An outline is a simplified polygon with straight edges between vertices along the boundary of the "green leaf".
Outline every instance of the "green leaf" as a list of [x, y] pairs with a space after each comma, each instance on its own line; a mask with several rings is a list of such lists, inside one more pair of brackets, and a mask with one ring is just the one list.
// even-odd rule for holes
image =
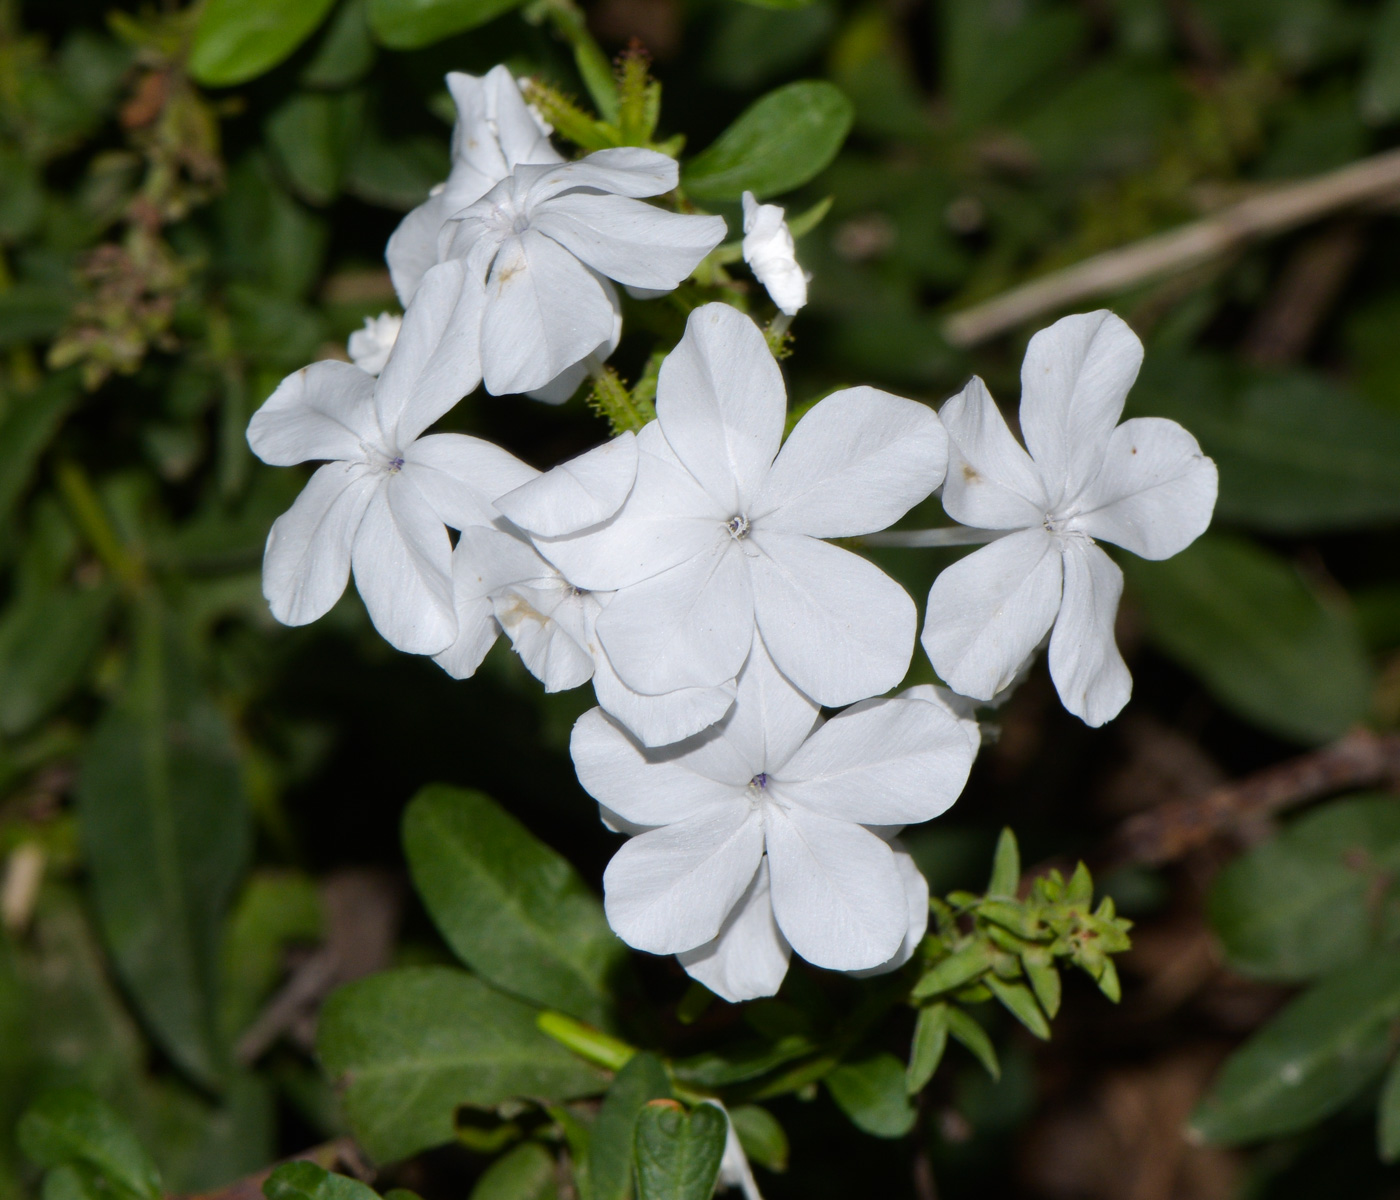
[[1257, 977], [1286, 981], [1305, 981], [1364, 958], [1398, 932], [1393, 882], [1400, 867], [1400, 808], [1389, 795], [1335, 801], [1290, 823], [1281, 834], [1234, 861], [1219, 875], [1210, 893], [1207, 912], [1233, 968]]
[[125, 1194], [145, 1200], [161, 1200], [163, 1193], [159, 1172], [124, 1119], [110, 1106], [83, 1089], [65, 1089], [44, 1094], [22, 1117], [16, 1134], [22, 1151], [38, 1165], [49, 1168], [68, 1165], [90, 1168]]
[[360, 1143], [376, 1160], [397, 1160], [453, 1139], [455, 1110], [462, 1104], [488, 1108], [517, 1097], [557, 1102], [603, 1091], [608, 1076], [583, 1063], [535, 1028], [535, 1010], [461, 971], [443, 966], [396, 969], [350, 985], [333, 994], [321, 1015], [317, 1050], [327, 1071], [343, 1083], [345, 1112]]
[[936, 964], [920, 979], [911, 991], [911, 999], [922, 999], [959, 987], [979, 976], [990, 967], [994, 950], [984, 941], [976, 940]]
[[1280, 1015], [1253, 1036], [1227, 1060], [1210, 1094], [1191, 1117], [1192, 1129], [1210, 1142], [1232, 1144], [1288, 1134], [1306, 1128], [1341, 1107], [1379, 1075], [1391, 1052], [1390, 1029], [1400, 1013], [1400, 954], [1391, 953], [1370, 958], [1333, 974], [1287, 1006]]
[[132, 672], [124, 693], [99, 721], [89, 741], [77, 787], [78, 810], [97, 917], [120, 974], [164, 1049], [202, 1084], [217, 1084], [225, 1063], [216, 1028], [217, 970], [223, 919], [250, 851], [250, 823], [234, 737], [221, 711], [199, 687], [187, 649], [157, 606], [147, 601], [136, 609]]
[[1391, 1062], [1382, 1088], [1378, 1110], [1378, 1151], [1383, 1162], [1392, 1163], [1400, 1158], [1400, 1059]]
[[611, 985], [626, 961], [626, 948], [609, 929], [601, 905], [568, 862], [482, 793], [435, 785], [421, 790], [407, 809], [403, 823], [404, 846], [415, 886], [447, 943], [464, 963], [495, 985], [541, 1005], [558, 1009], [598, 1025], [609, 1025], [612, 1011]]
[[588, 1173], [592, 1200], [626, 1200], [631, 1194], [634, 1136], [638, 1116], [648, 1101], [671, 1098], [671, 1086], [664, 1067], [659, 1059], [648, 1053], [639, 1052], [633, 1056], [617, 1075], [605, 1098], [593, 1127], [589, 1144]]
[[219, 1026], [230, 1039], [247, 1029], [284, 974], [288, 947], [297, 943], [309, 946], [323, 937], [323, 913], [320, 895], [311, 878], [291, 872], [266, 870], [251, 877], [229, 919], [221, 955], [223, 967]]
[[426, 46], [480, 25], [519, 6], [524, 0], [370, 0], [369, 15], [370, 28], [381, 43], [395, 49], [413, 49]]
[[266, 123], [266, 139], [291, 187], [307, 201], [319, 205], [329, 204], [341, 191], [352, 151], [359, 141], [364, 113], [364, 96], [358, 92], [325, 93], [303, 92], [293, 95], [272, 112]]
[[1148, 621], [1150, 635], [1168, 653], [1197, 674], [1223, 703], [1267, 730], [1308, 744], [1337, 737], [1367, 715], [1370, 703], [1371, 673], [1357, 625], [1350, 612], [1324, 604], [1288, 561], [1241, 538], [1209, 533], [1183, 553], [1160, 563], [1125, 557], [1122, 564]]
[[26, 588], [0, 619], [0, 732], [9, 735], [21, 733], [41, 720], [78, 685], [105, 638], [114, 591], [110, 586], [80, 588], [70, 586], [53, 588]]
[[387, 138], [375, 129], [367, 128], [355, 147], [345, 180], [345, 190], [369, 203], [406, 212], [424, 201], [432, 188], [448, 174], [450, 164], [444, 146], [436, 139], [427, 137]]
[[334, 0], [305, 0], [289, 5], [280, 0], [208, 0], [200, 12], [188, 65], [195, 80], [206, 86], [231, 86], [256, 78], [286, 59], [320, 25]]
[[833, 1099], [850, 1120], [863, 1131], [876, 1137], [897, 1138], [904, 1136], [912, 1127], [917, 1114], [906, 1091], [906, 1068], [890, 1053], [881, 1053], [859, 1060], [841, 1064], [826, 1075], [824, 1081]]
[[9, 396], [6, 416], [0, 424], [0, 460], [6, 464], [0, 473], [0, 525], [8, 521], [17, 501], [30, 482], [35, 466], [75, 402], [78, 394], [74, 376], [67, 373], [50, 377], [35, 393]]
[[987, 889], [987, 894], [1015, 898], [1020, 880], [1020, 859], [1018, 846], [1013, 830], [1004, 827], [999, 837], [994, 856], [992, 873]]
[[639, 1200], [709, 1200], [715, 1188], [728, 1131], [727, 1118], [721, 1109], [711, 1104], [699, 1104], [689, 1113], [675, 1101], [658, 1100], [644, 1106], [636, 1119], [635, 1154]]
[[312, 1162], [300, 1161], [285, 1164], [275, 1169], [263, 1185], [263, 1193], [267, 1200], [379, 1200], [377, 1194], [365, 1184], [346, 1176], [332, 1173]]
[[525, 1142], [515, 1147], [495, 1161], [481, 1176], [470, 1194], [470, 1200], [556, 1200], [558, 1194], [555, 1159], [546, 1148], [535, 1142]]
[[993, 1079], [1000, 1079], [1001, 1071], [995, 1049], [985, 1031], [977, 1021], [959, 1007], [949, 1005], [947, 1018], [949, 1034], [973, 1054]]
[[983, 981], [997, 999], [1033, 1035], [1043, 1040], [1048, 1040], [1050, 1036], [1049, 1024], [1030, 989], [1022, 983], [1005, 981], [990, 973]]
[[908, 1094], [913, 1097], [924, 1088], [937, 1070], [946, 1048], [948, 1032], [948, 1005], [936, 1004], [919, 1010], [912, 1042], [909, 1061], [905, 1073], [905, 1086]]
[[372, 67], [376, 53], [368, 25], [367, 0], [344, 0], [330, 22], [313, 56], [302, 72], [300, 81], [305, 87], [334, 89], [349, 86], [359, 81]]
[[682, 174], [683, 187], [695, 198], [704, 201], [737, 200], [746, 189], [760, 199], [794, 189], [816, 176], [832, 161], [848, 134], [854, 116], [851, 104], [836, 86], [823, 81], [799, 81], [770, 92], [751, 105], [712, 144], [685, 165]]
[[1367, 122], [1379, 125], [1388, 123], [1400, 115], [1400, 0], [1386, 0], [1379, 13], [1371, 17], [1366, 66], [1360, 85], [1360, 108]]
[[789, 1158], [789, 1143], [783, 1127], [769, 1111], [761, 1106], [749, 1104], [736, 1106], [729, 1109], [730, 1122], [747, 1157], [757, 1163], [772, 1171], [781, 1173], [787, 1169]]
[[101, 1184], [95, 1173], [68, 1165], [63, 1165], [48, 1172], [44, 1179], [42, 1195], [42, 1200], [110, 1200], [110, 1189]]

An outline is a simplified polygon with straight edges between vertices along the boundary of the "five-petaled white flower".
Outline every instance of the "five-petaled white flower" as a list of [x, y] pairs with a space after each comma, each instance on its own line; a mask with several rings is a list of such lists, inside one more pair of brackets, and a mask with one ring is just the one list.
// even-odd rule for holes
[[915, 632], [914, 604], [903, 589], [869, 561], [819, 539], [859, 535], [884, 528], [921, 500], [942, 480], [947, 437], [931, 408], [866, 387], [838, 391], [813, 406], [782, 446], [786, 397], [781, 374], [756, 324], [729, 306], [711, 303], [692, 313], [683, 339], [662, 365], [657, 389], [657, 419], [640, 432], [635, 483], [617, 515], [573, 535], [535, 537], [536, 546], [578, 588], [618, 592], [597, 620], [597, 634], [620, 678], [644, 695], [719, 685], [736, 677], [759, 633], [768, 651], [790, 680], [820, 704], [839, 705], [875, 695], [899, 683], [907, 669]]
[[1190, 433], [1171, 420], [1141, 417], [1117, 424], [1142, 359], [1142, 345], [1126, 324], [1107, 310], [1065, 318], [1032, 337], [1022, 369], [1021, 429], [1029, 454], [1018, 444], [980, 379], [976, 378], [939, 413], [951, 442], [943, 506], [956, 521], [982, 529], [1011, 531], [941, 572], [930, 592], [922, 642], [936, 671], [955, 691], [984, 701], [1006, 686], [1048, 632], [1050, 672], [1066, 708], [1094, 727], [1114, 718], [1129, 698], [1132, 680], [1114, 642], [1113, 625], [1122, 589], [1122, 571], [1094, 542], [1106, 540], [1149, 559], [1165, 559], [1183, 550], [1208, 527], [1217, 494], [1217, 470]]
[[348, 339], [347, 350], [354, 365], [371, 375], [379, 375], [386, 364], [402, 325], [403, 317], [384, 312], [375, 318], [365, 317], [363, 328], [352, 332]]
[[745, 191], [742, 196], [744, 237], [742, 241], [742, 252], [745, 260], [779, 309], [788, 316], [794, 316], [807, 302], [808, 276], [796, 261], [794, 239], [784, 217], [784, 209], [779, 206], [758, 203], [751, 192]]
[[565, 161], [549, 141], [549, 130], [522, 98], [520, 86], [507, 67], [499, 64], [481, 78], [456, 71], [447, 75], [446, 82], [459, 114], [453, 131], [451, 169], [447, 181], [435, 188], [429, 198], [406, 216], [389, 240], [386, 255], [391, 277], [402, 304], [407, 307], [427, 271], [438, 262], [439, 233], [447, 218], [476, 201], [521, 164], [553, 164]]
[[454, 641], [457, 629], [452, 592], [450, 526], [460, 530], [500, 519], [491, 501], [539, 474], [494, 444], [460, 434], [419, 435], [461, 398], [459, 348], [441, 336], [452, 300], [435, 289], [454, 290], [454, 281], [446, 272], [423, 284], [378, 381], [354, 365], [334, 361], [318, 362], [287, 377], [251, 419], [247, 438], [255, 454], [273, 466], [325, 459], [294, 504], [271, 527], [264, 559], [263, 588], [274, 615], [285, 624], [302, 625], [323, 616], [343, 593], [351, 567], [372, 620], [386, 640], [409, 653], [436, 654]]
[[604, 877], [606, 913], [613, 928], [631, 946], [658, 954], [679, 954], [686, 969], [732, 999], [773, 993], [785, 973], [789, 948], [817, 966], [857, 971], [886, 965], [903, 951], [913, 919], [910, 882], [885, 828], [927, 820], [947, 810], [963, 788], [973, 755], [966, 733], [945, 709], [919, 698], [894, 698], [863, 701], [823, 723], [816, 705], [791, 685], [757, 645], [741, 675], [734, 708], [716, 728], [665, 750], [645, 750], [597, 708], [583, 715], [575, 726], [570, 748], [580, 781], [614, 825], [636, 834], [610, 862]]
[[470, 319], [454, 324], [448, 332], [479, 348], [481, 377], [490, 393], [530, 392], [544, 387], [594, 354], [606, 351], [616, 340], [617, 303], [609, 279], [633, 288], [672, 291], [722, 238], [726, 229], [721, 217], [676, 214], [641, 201], [677, 187], [678, 164], [666, 155], [634, 147], [600, 150], [579, 161], [550, 166], [519, 166], [475, 203], [451, 215], [440, 236], [438, 258], [465, 262], [467, 269], [461, 314], [475, 309]]

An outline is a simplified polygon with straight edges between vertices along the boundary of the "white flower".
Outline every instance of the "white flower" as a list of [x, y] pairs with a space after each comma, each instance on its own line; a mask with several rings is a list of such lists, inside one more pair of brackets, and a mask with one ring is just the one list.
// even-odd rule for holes
[[701, 1102], [710, 1104], [724, 1113], [727, 1127], [726, 1140], [715, 1191], [737, 1188], [741, 1190], [745, 1200], [763, 1200], [739, 1137], [728, 1112], [718, 1099], [707, 1098]]
[[407, 307], [426, 272], [438, 262], [438, 239], [441, 228], [449, 216], [475, 202], [520, 164], [550, 164], [564, 161], [549, 141], [548, 134], [523, 99], [519, 85], [505, 65], [499, 65], [481, 77], [454, 72], [445, 78], [459, 114], [452, 139], [452, 165], [448, 180], [434, 189], [428, 200], [406, 216], [389, 240], [386, 256], [394, 285], [402, 304]]
[[824, 398], [800, 421], [780, 452], [786, 409], [783, 379], [756, 324], [727, 305], [711, 304], [692, 312], [685, 335], [660, 369], [656, 420], [639, 433], [636, 481], [617, 515], [577, 534], [535, 538], [537, 547], [576, 587], [618, 593], [597, 620], [597, 633], [618, 675], [632, 689], [647, 694], [719, 685], [736, 677], [755, 643], [754, 628], [787, 678], [820, 703], [834, 706], [877, 694], [897, 684], [907, 670], [915, 631], [915, 607], [902, 588], [867, 560], [818, 539], [859, 535], [883, 528], [925, 497], [940, 480], [946, 457], [945, 435], [932, 409], [870, 388], [847, 389]]
[[912, 925], [911, 891], [900, 857], [872, 826], [887, 827], [931, 819], [950, 807], [963, 787], [973, 756], [967, 737], [947, 712], [920, 699], [868, 699], [822, 723], [817, 706], [788, 682], [758, 646], [739, 680], [735, 707], [715, 729], [666, 750], [645, 750], [597, 708], [576, 723], [570, 749], [581, 782], [614, 825], [636, 834], [612, 859], [604, 875], [606, 913], [613, 928], [631, 946], [658, 954], [675, 953], [692, 975], [731, 1000], [775, 993], [785, 973], [790, 948], [815, 965], [844, 971], [879, 967], [902, 953]]
[[419, 435], [460, 398], [458, 348], [441, 337], [451, 299], [435, 292], [455, 290], [454, 263], [423, 286], [378, 380], [352, 364], [320, 361], [286, 378], [249, 421], [248, 440], [257, 456], [275, 466], [325, 459], [294, 504], [271, 528], [264, 557], [263, 588], [275, 617], [289, 626], [309, 623], [327, 612], [343, 592], [352, 564], [358, 589], [377, 628], [394, 646], [411, 653], [436, 654], [454, 641], [457, 629], [451, 586], [451, 546], [446, 526], [461, 529], [499, 519], [490, 501], [538, 474], [535, 470], [489, 442], [459, 434]]
[[498, 394], [538, 390], [594, 353], [606, 353], [616, 339], [617, 303], [609, 279], [636, 288], [673, 290], [724, 236], [723, 218], [674, 214], [639, 200], [677, 187], [678, 165], [662, 153], [635, 148], [600, 150], [579, 161], [552, 166], [519, 166], [475, 203], [451, 215], [439, 241], [439, 258], [463, 260], [480, 313], [471, 324], [451, 331], [479, 346], [481, 376], [489, 393]]
[[348, 340], [347, 347], [349, 355], [355, 365], [369, 374], [377, 376], [382, 372], [402, 326], [403, 317], [384, 312], [376, 318], [365, 317], [363, 329], [352, 332]]
[[930, 593], [922, 642], [935, 669], [955, 691], [986, 701], [1009, 683], [1051, 628], [1049, 668], [1065, 707], [1091, 725], [1101, 725], [1119, 712], [1131, 693], [1131, 679], [1114, 641], [1113, 624], [1122, 588], [1122, 572], [1094, 542], [1103, 538], [1151, 560], [1170, 557], [1188, 546], [1209, 525], [1217, 493], [1217, 469], [1190, 434], [1175, 422], [1154, 417], [1117, 423], [1142, 359], [1142, 345], [1125, 323], [1105, 310], [1065, 318], [1032, 337], [1022, 369], [1021, 429], [1030, 454], [1017, 443], [980, 379], [975, 378], [940, 411], [950, 439], [950, 460], [942, 500], [950, 516], [966, 525], [1010, 532], [941, 572]]
[[789, 316], [795, 315], [807, 302], [808, 277], [796, 261], [794, 239], [784, 217], [784, 208], [775, 205], [759, 204], [751, 192], [745, 191], [743, 195], [744, 233], [742, 244], [743, 257], [779, 309]]

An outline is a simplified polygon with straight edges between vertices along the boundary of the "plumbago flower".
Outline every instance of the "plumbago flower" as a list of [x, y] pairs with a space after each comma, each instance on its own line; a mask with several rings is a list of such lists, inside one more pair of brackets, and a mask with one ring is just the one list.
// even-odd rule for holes
[[581, 379], [581, 362], [616, 343], [617, 303], [608, 280], [647, 291], [671, 291], [725, 235], [725, 223], [721, 217], [675, 214], [641, 201], [672, 190], [678, 185], [678, 164], [664, 154], [635, 147], [600, 150], [578, 161], [551, 166], [520, 166], [473, 204], [453, 214], [439, 236], [438, 258], [465, 263], [460, 321], [449, 332], [479, 349], [481, 378], [488, 392], [498, 394], [539, 390], [572, 368]]
[[1032, 337], [1022, 369], [1020, 424], [1030, 454], [1017, 443], [980, 379], [975, 378], [939, 412], [950, 439], [950, 459], [942, 499], [946, 511], [961, 524], [1007, 533], [941, 572], [930, 592], [922, 642], [937, 673], [958, 693], [988, 701], [1012, 679], [1048, 632], [1050, 672], [1066, 708], [1094, 727], [1114, 718], [1131, 696], [1131, 678], [1114, 642], [1113, 625], [1123, 585], [1122, 571], [1094, 542], [1106, 540], [1149, 559], [1165, 559], [1188, 547], [1209, 525], [1217, 493], [1217, 469], [1188, 431], [1166, 418], [1135, 418], [1118, 425], [1126, 397], [1142, 361], [1142, 344], [1123, 321], [1105, 310], [1065, 318]]
[[452, 167], [447, 181], [435, 188], [429, 198], [406, 216], [390, 238], [386, 252], [391, 277], [402, 304], [407, 307], [427, 271], [438, 262], [438, 236], [448, 217], [472, 204], [521, 164], [553, 164], [565, 161], [549, 141], [550, 130], [525, 103], [517, 81], [506, 66], [498, 65], [481, 78], [458, 72], [448, 73], [446, 82], [459, 114], [452, 136]]
[[318, 362], [287, 377], [250, 420], [247, 439], [255, 454], [269, 464], [287, 466], [310, 460], [324, 460], [292, 507], [273, 524], [264, 553], [263, 588], [275, 617], [289, 626], [309, 623], [328, 611], [344, 590], [352, 565], [356, 584], [377, 629], [392, 644], [409, 653], [437, 654], [457, 636], [448, 526], [461, 530], [500, 519], [491, 502], [539, 473], [493, 444], [461, 434], [420, 435], [462, 396], [460, 347], [441, 336], [450, 315], [455, 280], [445, 273], [426, 283], [411, 307], [379, 380], [354, 365], [334, 361]]
[[401, 327], [403, 318], [383, 311], [377, 318], [365, 317], [363, 328], [352, 332], [348, 339], [347, 350], [352, 362], [358, 367], [371, 375], [379, 375], [385, 367]]
[[778, 205], [758, 204], [752, 192], [745, 191], [742, 196], [744, 237], [741, 245], [743, 257], [780, 311], [791, 318], [807, 303], [808, 276], [796, 261], [794, 239], [785, 219], [784, 209]]
[[781, 671], [819, 704], [838, 705], [875, 695], [897, 684], [907, 670], [915, 629], [914, 607], [906, 592], [870, 562], [819, 539], [857, 535], [884, 528], [925, 497], [942, 478], [946, 457], [945, 435], [935, 414], [924, 405], [865, 387], [839, 391], [817, 403], [781, 447], [786, 403], [782, 376], [757, 325], [729, 305], [709, 304], [692, 312], [683, 339], [661, 366], [656, 401], [658, 417], [638, 434], [635, 480], [617, 514], [580, 532], [555, 536], [534, 528], [536, 548], [577, 588], [617, 592], [595, 622], [597, 635], [619, 677], [630, 689], [649, 695], [723, 685], [737, 676], [755, 643], [755, 629]]
[[677, 954], [688, 973], [731, 1001], [773, 994], [783, 980], [791, 950], [818, 966], [851, 971], [894, 966], [921, 938], [927, 918], [928, 888], [910, 860], [886, 840], [903, 824], [927, 820], [947, 810], [962, 790], [974, 755], [969, 736], [940, 705], [914, 697], [865, 700], [823, 723], [816, 705], [788, 682], [759, 645], [743, 669], [733, 710], [716, 728], [665, 750], [646, 750], [598, 708], [584, 714], [575, 725], [570, 749], [581, 784], [603, 807], [606, 821], [635, 835], [614, 857], [604, 875], [606, 913], [613, 928], [631, 946], [657, 954]]

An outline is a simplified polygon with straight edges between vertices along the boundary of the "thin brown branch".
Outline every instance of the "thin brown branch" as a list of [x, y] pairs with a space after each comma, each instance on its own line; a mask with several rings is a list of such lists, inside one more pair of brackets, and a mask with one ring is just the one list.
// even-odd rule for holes
[[1217, 836], [1240, 829], [1269, 816], [1317, 798], [1348, 789], [1380, 785], [1400, 788], [1400, 735], [1381, 735], [1361, 728], [1329, 746], [1266, 769], [1237, 782], [1217, 787], [1200, 796], [1170, 802], [1126, 820], [1119, 828], [1111, 842], [1108, 855], [1109, 865], [1137, 864], [1158, 865], [1173, 861]]
[[1032, 319], [1094, 297], [1111, 294], [1208, 262], [1250, 241], [1282, 233], [1328, 215], [1400, 193], [1400, 150], [1392, 150], [1313, 178], [1271, 188], [1195, 222], [1095, 256], [948, 317], [944, 324], [944, 335], [953, 346], [971, 346], [1008, 331]]

